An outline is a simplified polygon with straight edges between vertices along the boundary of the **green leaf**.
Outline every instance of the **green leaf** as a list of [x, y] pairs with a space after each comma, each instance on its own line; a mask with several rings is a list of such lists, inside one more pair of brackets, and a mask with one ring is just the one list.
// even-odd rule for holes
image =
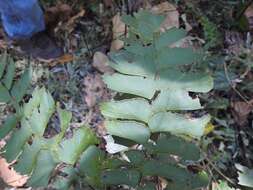
[[77, 129], [74, 133], [72, 138], [64, 140], [60, 145], [59, 152], [59, 156], [60, 160], [68, 164], [74, 164], [80, 156], [83, 151], [91, 145], [99, 143], [98, 142], [98, 140], [94, 134], [87, 126], [83, 126], [82, 128]]
[[198, 147], [193, 143], [185, 140], [179, 137], [173, 136], [174, 135], [165, 136], [167, 135], [163, 135], [159, 137], [155, 146], [154, 147], [154, 151], [157, 153], [167, 153], [181, 157], [185, 160], [190, 160], [197, 161], [200, 157], [200, 151]]
[[41, 99], [45, 91], [45, 89], [44, 88], [40, 88], [36, 87], [32, 94], [32, 98], [29, 101], [29, 102], [24, 105], [23, 112], [25, 117], [30, 118], [34, 110], [40, 105]]
[[139, 98], [127, 99], [119, 101], [113, 101], [101, 104], [101, 111], [104, 116], [111, 118], [129, 119], [134, 120], [142, 121], [147, 123], [152, 116], [154, 114], [158, 112], [164, 111], [175, 110], [194, 110], [202, 108], [198, 98], [192, 99], [186, 91], [180, 90], [168, 91], [170, 90], [165, 90], [160, 93], [154, 101], [150, 104], [147, 100]]
[[80, 159], [79, 166], [80, 164], [79, 170], [81, 174], [85, 176], [86, 181], [91, 185], [93, 186], [100, 187], [101, 185], [101, 181], [100, 177], [102, 170], [102, 162], [104, 161], [105, 157], [105, 153], [95, 146], [90, 146], [82, 155]]
[[202, 55], [199, 53], [195, 52], [190, 48], [165, 48], [159, 52], [157, 56], [158, 56], [157, 60], [156, 60], [158, 65], [156, 65], [157, 69], [157, 70], [162, 71], [160, 70], [166, 69], [177, 66], [185, 65], [189, 65], [193, 63], [202, 59]]
[[239, 179], [239, 184], [244, 186], [251, 187], [253, 188], [253, 170], [239, 164], [237, 164], [235, 165], [238, 171], [238, 176], [239, 174], [238, 181]]
[[56, 178], [57, 179], [53, 182], [52, 186], [54, 189], [65, 190], [69, 190], [72, 183], [73, 182], [80, 181], [79, 177], [76, 170], [73, 166], [67, 166], [63, 168], [62, 172], [64, 175], [64, 177], [58, 175]]
[[30, 128], [25, 126], [22, 126], [21, 129], [17, 129], [13, 131], [13, 135], [11, 137], [7, 142], [6, 146], [3, 148], [5, 149], [4, 156], [8, 162], [10, 162], [17, 158], [17, 157], [20, 153], [24, 146], [27, 141], [32, 134], [32, 132]]
[[153, 38], [153, 34], [156, 32], [158, 32], [158, 30], [165, 18], [166, 17], [162, 16], [155, 15], [148, 11], [142, 10], [144, 11], [139, 11], [138, 13], [134, 13], [134, 17], [130, 16], [131, 15], [126, 15], [122, 17], [122, 21], [128, 25], [129, 25], [130, 31], [140, 36], [141, 39], [146, 43], [150, 42]]
[[107, 169], [116, 169], [126, 165], [126, 161], [120, 160], [114, 157], [110, 157], [112, 158], [107, 158], [105, 161], [104, 167]]
[[233, 188], [229, 187], [226, 181], [219, 181], [218, 185], [217, 183], [216, 185], [215, 183], [214, 190], [236, 190]]
[[18, 122], [18, 119], [16, 115], [10, 115], [12, 116], [8, 116], [4, 123], [0, 128], [0, 139], [4, 138], [13, 128], [15, 128]]
[[7, 102], [11, 101], [12, 97], [11, 97], [7, 88], [3, 86], [1, 82], [0, 83], [0, 102], [2, 102], [9, 103]]
[[62, 190], [69, 190], [70, 188], [71, 182], [73, 182], [68, 179], [64, 177], [58, 176], [57, 177], [57, 178], [54, 182], [52, 186], [53, 188], [59, 190], [57, 189]]
[[151, 160], [144, 163], [142, 170], [144, 176], [157, 176], [164, 177], [171, 180], [176, 181], [180, 180], [181, 181], [187, 181], [191, 176], [191, 174], [184, 169], [177, 166], [176, 166], [166, 163], [159, 162], [155, 160]]
[[143, 121], [147, 122], [151, 114], [151, 107], [148, 102], [148, 101], [138, 98], [140, 99], [135, 98], [137, 99], [128, 99], [120, 101], [113, 101], [101, 104], [101, 111], [104, 116], [111, 118], [116, 118], [127, 119]]
[[160, 90], [175, 89], [180, 89], [188, 91], [197, 92], [207, 92], [212, 89], [213, 85], [212, 79], [208, 75], [204, 74], [183, 74], [177, 71], [164, 71], [157, 75], [158, 79], [154, 80], [150, 78], [145, 78], [137, 76], [132, 76], [119, 74], [107, 75], [104, 76], [104, 80], [108, 87], [111, 89], [119, 92], [131, 94], [139, 96], [150, 99], [154, 96], [155, 92]]
[[169, 184], [168, 189], [176, 189], [180, 190], [180, 188], [183, 190], [189, 190], [198, 188], [206, 186], [208, 184], [208, 180], [205, 175], [201, 174], [197, 175], [195, 175], [189, 172], [185, 169], [168, 163], [159, 162], [155, 160], [150, 160], [152, 161], [147, 161], [143, 166], [142, 171], [144, 176], [160, 176], [172, 181], [172, 182], [173, 183]]
[[114, 170], [109, 170], [102, 173], [101, 178], [102, 182], [107, 185], [128, 185], [132, 187], [136, 187], [138, 184], [140, 180], [141, 175], [140, 174], [137, 170], [116, 169]]
[[4, 73], [6, 65], [8, 61], [7, 59], [8, 59], [7, 53], [5, 51], [5, 53], [0, 55], [0, 79], [1, 79]]
[[169, 132], [176, 135], [184, 135], [199, 139], [202, 135], [203, 136], [206, 125], [210, 122], [210, 116], [208, 115], [204, 116], [200, 118], [188, 118], [179, 114], [166, 112], [162, 112], [154, 115], [150, 120], [148, 125], [149, 125], [151, 131], [154, 132]]
[[105, 125], [107, 130], [109, 134], [132, 140], [139, 143], [143, 143], [147, 142], [150, 136], [150, 132], [148, 128], [143, 124], [132, 121], [114, 121], [110, 120], [112, 121], [106, 121]]
[[235, 74], [236, 73], [230, 72], [228, 73], [226, 77], [226, 74], [224, 70], [217, 70], [216, 72], [215, 70], [214, 77], [214, 89], [217, 90], [222, 90], [226, 91], [230, 89], [231, 87], [231, 85], [229, 81], [232, 81], [239, 77]]
[[160, 49], [168, 47], [179, 40], [185, 37], [186, 37], [187, 33], [185, 30], [176, 28], [175, 26], [174, 28], [172, 28], [168, 30], [161, 34], [157, 40], [155, 40], [155, 47], [158, 49]]
[[3, 79], [3, 83], [5, 87], [6, 87], [9, 91], [12, 85], [13, 79], [15, 75], [15, 64], [14, 62], [10, 57], [9, 60], [7, 67], [7, 70], [5, 75]]
[[20, 102], [25, 94], [30, 84], [32, 77], [32, 69], [30, 68], [28, 69], [24, 72], [19, 80], [15, 82], [13, 86], [11, 91], [11, 95], [15, 98], [16, 102]]
[[26, 118], [28, 119], [34, 134], [38, 135], [39, 136], [43, 136], [44, 132], [46, 128], [50, 118], [54, 112], [55, 110], [55, 103], [52, 97], [49, 93], [47, 93], [45, 89], [44, 89], [40, 95], [41, 95], [40, 100], [39, 107], [33, 110], [31, 115], [30, 118]]
[[55, 167], [56, 167], [57, 163], [49, 150], [41, 150], [38, 155], [36, 165], [31, 177], [28, 181], [28, 186], [37, 187], [47, 187], [48, 181], [49, 183], [50, 176]]
[[15, 170], [23, 175], [27, 175], [31, 173], [36, 163], [37, 156], [44, 142], [39, 139], [34, 139], [31, 146], [28, 143], [25, 145], [22, 153], [18, 160], [18, 163], [14, 166]]
[[72, 113], [68, 111], [64, 110], [59, 107], [59, 106], [58, 104], [57, 109], [58, 115], [60, 120], [60, 124], [61, 132], [57, 135], [55, 136], [56, 142], [56, 143], [60, 143], [61, 139], [63, 138], [66, 131], [69, 126], [70, 122], [72, 118]]
[[129, 160], [130, 160], [130, 164], [138, 166], [142, 164], [144, 160], [144, 156], [143, 152], [142, 152], [138, 150], [131, 150], [129, 151], [128, 151], [125, 153]]

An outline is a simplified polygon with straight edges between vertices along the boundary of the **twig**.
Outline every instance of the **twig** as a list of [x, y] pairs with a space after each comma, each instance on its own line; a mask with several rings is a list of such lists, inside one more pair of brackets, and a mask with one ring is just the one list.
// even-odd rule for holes
[[212, 162], [204, 152], [202, 151], [203, 154], [208, 163], [212, 166], [215, 171], [219, 173], [222, 177], [232, 184], [235, 185], [236, 185], [233, 181], [219, 170], [215, 165], [215, 164], [212, 163]]
[[227, 67], [227, 65], [225, 61], [223, 65], [224, 65], [224, 67], [225, 75], [228, 82], [234, 91], [249, 105], [253, 105], [247, 100], [248, 99], [244, 97], [233, 85], [230, 78], [229, 77]]

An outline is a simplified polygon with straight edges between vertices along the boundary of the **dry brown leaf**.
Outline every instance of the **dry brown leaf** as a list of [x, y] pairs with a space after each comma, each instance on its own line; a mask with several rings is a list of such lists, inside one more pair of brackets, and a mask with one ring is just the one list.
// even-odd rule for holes
[[122, 48], [123, 48], [124, 44], [124, 42], [118, 39], [121, 36], [125, 34], [126, 30], [126, 26], [122, 21], [119, 13], [113, 17], [112, 21], [113, 25], [113, 30], [112, 28], [113, 34], [113, 39], [114, 39], [111, 44], [111, 51], [116, 51]]
[[170, 3], [166, 1], [164, 2], [163, 2], [151, 8], [151, 11], [156, 14], [164, 14], [164, 13], [176, 11], [176, 7]]
[[84, 16], [85, 15], [85, 11], [83, 8], [79, 13], [70, 18], [66, 24], [66, 26], [69, 30], [69, 33], [73, 31], [75, 24], [76, 20]]
[[231, 103], [232, 109], [233, 107], [232, 113], [234, 117], [235, 122], [240, 126], [244, 126], [247, 123], [248, 117], [250, 113], [253, 109], [253, 105], [246, 102], [240, 101], [236, 101], [238, 102], [233, 102]]
[[60, 57], [56, 60], [54, 60], [51, 64], [50, 62], [50, 66], [54, 66], [58, 64], [65, 64], [70, 62], [74, 60], [74, 56], [71, 54], [64, 54], [64, 55]]
[[105, 136], [107, 133], [105, 126], [105, 122], [103, 120], [96, 128], [96, 130], [97, 134], [101, 136]]
[[60, 64], [64, 64], [69, 63], [74, 60], [74, 56], [71, 54], [64, 54], [64, 55], [56, 59], [48, 59], [50, 60], [39, 59], [41, 62], [48, 63], [50, 67], [56, 66], [56, 65]]
[[57, 33], [59, 31], [68, 31], [66, 32], [71, 33], [74, 29], [76, 25], [76, 20], [84, 16], [85, 15], [85, 11], [83, 8], [81, 11], [67, 20], [66, 22], [60, 22], [56, 28], [55, 28], [54, 32]]
[[103, 73], [112, 73], [113, 71], [113, 69], [109, 66], [108, 61], [109, 63], [109, 60], [107, 56], [101, 52], [95, 52], [94, 56], [93, 57], [93, 64], [92, 62], [93, 67], [94, 67], [98, 70]]
[[246, 10], [244, 13], [245, 16], [248, 22], [248, 26], [251, 31], [253, 28], [253, 4], [251, 4]]
[[91, 108], [102, 101], [108, 100], [109, 95], [110, 96], [105, 84], [104, 83], [101, 76], [98, 74], [92, 75], [94, 74], [90, 74], [86, 76], [84, 80], [85, 90], [85, 94], [84, 98], [89, 108]]
[[0, 178], [3, 179], [4, 182], [10, 186], [15, 187], [22, 187], [27, 181], [29, 177], [27, 176], [22, 175], [18, 174], [15, 170], [10, 167], [10, 166], [4, 158], [0, 157]]
[[155, 14], [161, 14], [166, 15], [166, 18], [164, 22], [162, 23], [161, 28], [162, 29], [169, 29], [173, 27], [179, 27], [179, 14], [176, 7], [172, 4], [166, 1], [166, 2], [161, 3], [151, 8], [151, 12], [153, 12]]
[[71, 54], [65, 54], [59, 58], [57, 59], [59, 60], [57, 60], [59, 64], [63, 64], [68, 63], [74, 60], [74, 56]]

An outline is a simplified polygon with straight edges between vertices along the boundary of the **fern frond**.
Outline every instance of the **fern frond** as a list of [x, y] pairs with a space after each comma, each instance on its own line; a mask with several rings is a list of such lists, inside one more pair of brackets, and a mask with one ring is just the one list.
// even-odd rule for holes
[[[32, 95], [32, 97], [29, 102], [24, 105], [23, 110], [23, 115], [20, 122], [21, 126], [20, 128], [16, 128], [12, 131], [11, 136], [3, 150], [3, 155], [9, 163], [16, 160], [14, 169], [21, 174], [30, 176], [27, 185], [34, 187], [46, 187], [53, 171], [59, 163], [64, 163], [74, 165], [79, 159], [84, 150], [88, 148], [90, 145], [97, 144], [98, 140], [94, 134], [89, 128], [85, 127], [74, 130], [72, 139], [63, 139], [66, 131], [69, 126], [72, 116], [70, 112], [63, 110], [56, 106], [52, 96], [43, 88], [36, 88]], [[49, 139], [44, 137], [44, 134], [50, 119], [56, 110], [57, 109], [60, 121], [61, 132], [55, 136]]]

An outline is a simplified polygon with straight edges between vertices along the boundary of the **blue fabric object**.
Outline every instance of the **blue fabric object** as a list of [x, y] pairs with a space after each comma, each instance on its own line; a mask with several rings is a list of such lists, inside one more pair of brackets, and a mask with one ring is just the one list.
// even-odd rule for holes
[[0, 0], [0, 10], [2, 21], [3, 26], [6, 32], [10, 38], [17, 39], [28, 38], [32, 36], [32, 35], [45, 29], [45, 26], [43, 13], [39, 5], [37, 0]]

